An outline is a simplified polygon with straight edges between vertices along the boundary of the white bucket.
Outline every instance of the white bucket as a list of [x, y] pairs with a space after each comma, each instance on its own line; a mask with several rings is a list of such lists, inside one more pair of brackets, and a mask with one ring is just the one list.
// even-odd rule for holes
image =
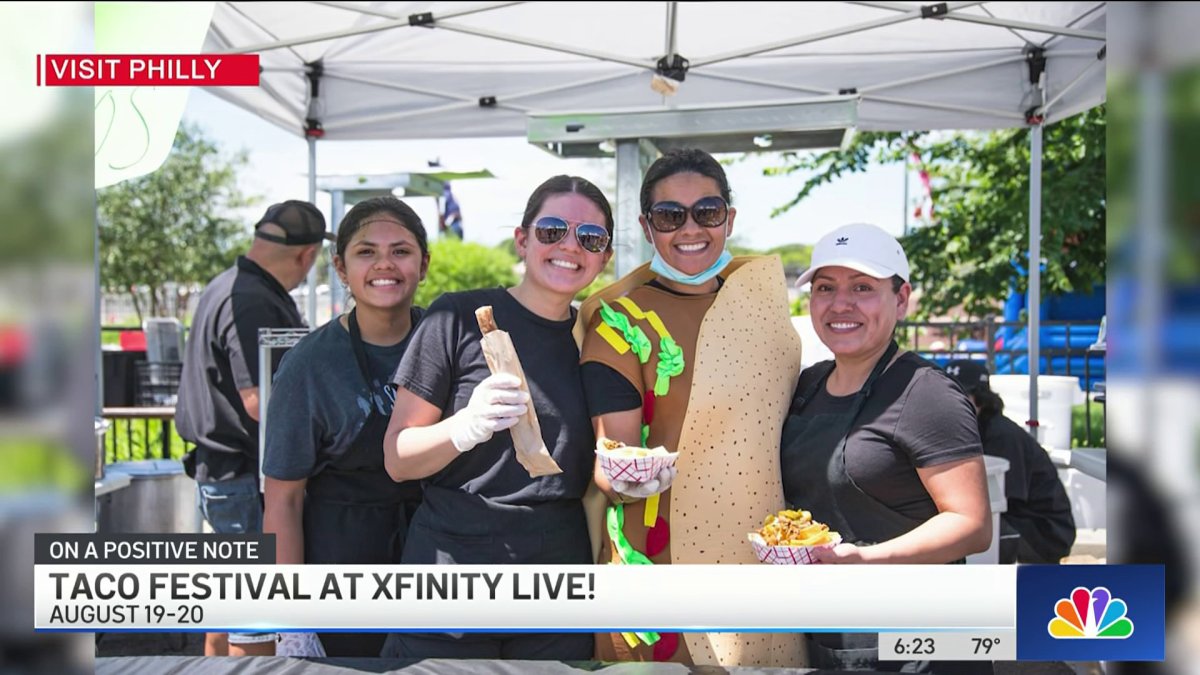
[[979, 553], [968, 555], [966, 559], [968, 564], [999, 564], [999, 556], [1000, 524], [1001, 514], [1007, 510], [1007, 500], [1004, 490], [1006, 474], [1010, 466], [1010, 462], [1002, 458], [986, 455], [984, 458], [989, 500], [992, 513], [992, 539], [988, 549]]
[[[1071, 445], [1072, 406], [1085, 402], [1084, 394], [1079, 386], [1079, 380], [1074, 377], [1039, 375], [1038, 380], [1038, 415], [1040, 425], [1037, 436], [1039, 443], [1048, 448], [1069, 449]], [[1004, 415], [1023, 427], [1029, 418], [1029, 375], [993, 375], [990, 379], [990, 386], [1004, 401]]]

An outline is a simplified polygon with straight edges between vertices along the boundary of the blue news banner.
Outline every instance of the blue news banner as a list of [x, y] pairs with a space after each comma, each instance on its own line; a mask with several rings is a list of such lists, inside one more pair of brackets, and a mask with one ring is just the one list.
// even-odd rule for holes
[[1019, 567], [1017, 571], [1017, 659], [1024, 661], [1160, 661], [1165, 659], [1165, 570], [1159, 565], [1039, 565]]
[[[1016, 590], [1015, 615], [1016, 659], [1023, 661], [1160, 661], [1165, 659], [1165, 574], [1162, 565], [1022, 565], [1015, 568]], [[203, 569], [210, 565], [273, 565], [275, 549], [273, 535], [127, 534], [39, 534], [35, 536], [35, 565], [76, 569], [70, 593], [96, 585], [85, 570], [92, 565], [136, 565], [191, 564]], [[938, 589], [925, 587], [927, 566], [856, 566], [839, 569], [766, 570], [753, 576], [753, 582], [781, 572], [790, 579], [819, 576], [838, 586], [862, 575], [875, 584], [884, 579], [899, 583], [904, 577], [919, 585], [929, 602], [938, 602]], [[941, 569], [940, 574], [967, 573], [992, 577], [1003, 584], [1012, 583], [1014, 568], [1003, 566]], [[899, 622], [909, 631], [919, 631], [921, 627], [911, 621], [932, 619], [910, 615]], [[926, 640], [943, 640], [947, 626], [930, 627]], [[817, 625], [792, 625], [792, 631], [831, 630]], [[946, 597], [942, 606], [949, 610], [963, 599]], [[898, 626], [879, 625], [877, 630], [896, 631]], [[59, 592], [68, 583], [56, 582]], [[596, 568], [613, 574], [620, 570]], [[67, 578], [67, 572], [50, 575]]]

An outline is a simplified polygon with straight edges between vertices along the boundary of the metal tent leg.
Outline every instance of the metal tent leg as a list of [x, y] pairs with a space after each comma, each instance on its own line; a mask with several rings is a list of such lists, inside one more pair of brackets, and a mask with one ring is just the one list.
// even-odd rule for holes
[[650, 244], [646, 241], [638, 220], [640, 213], [640, 187], [643, 173], [657, 154], [657, 150], [649, 142], [642, 140], [621, 140], [616, 143], [617, 175], [614, 244], [615, 259], [614, 264], [616, 277], [620, 278], [651, 258], [652, 250]]

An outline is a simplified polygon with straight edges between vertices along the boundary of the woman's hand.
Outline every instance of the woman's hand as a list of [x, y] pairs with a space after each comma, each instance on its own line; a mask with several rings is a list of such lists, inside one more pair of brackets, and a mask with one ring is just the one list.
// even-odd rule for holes
[[526, 413], [529, 395], [520, 389], [521, 381], [517, 376], [503, 373], [497, 373], [491, 375], [478, 384], [471, 395], [468, 405], [451, 418], [450, 441], [459, 452], [467, 452], [479, 444], [491, 439], [494, 433], [510, 428], [516, 424], [520, 416]]
[[869, 562], [868, 557], [865, 553], [870, 549], [847, 543], [842, 543], [832, 548], [819, 548], [813, 551], [813, 555], [818, 563], [829, 564], [860, 564]]
[[642, 483], [620, 480], [611, 481], [612, 490], [620, 495], [633, 500], [644, 499], [663, 492], [669, 489], [677, 472], [676, 467], [669, 466], [663, 468], [655, 478]]

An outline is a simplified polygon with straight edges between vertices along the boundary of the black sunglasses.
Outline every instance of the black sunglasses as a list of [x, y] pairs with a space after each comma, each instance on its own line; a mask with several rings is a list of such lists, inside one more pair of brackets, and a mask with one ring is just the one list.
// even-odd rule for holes
[[[591, 223], [578, 223], [575, 227], [575, 236], [580, 246], [591, 253], [601, 253], [607, 250], [610, 239], [609, 231], [603, 226]], [[567, 221], [557, 216], [544, 216], [535, 222], [534, 227], [535, 235], [538, 241], [544, 244], [554, 244], [562, 240], [568, 233], [571, 228]]]
[[659, 232], [672, 232], [682, 227], [686, 223], [689, 210], [694, 221], [699, 225], [706, 228], [716, 228], [725, 224], [728, 216], [728, 204], [721, 196], [708, 196], [697, 201], [689, 208], [675, 201], [663, 201], [653, 204], [645, 215], [650, 225]]

